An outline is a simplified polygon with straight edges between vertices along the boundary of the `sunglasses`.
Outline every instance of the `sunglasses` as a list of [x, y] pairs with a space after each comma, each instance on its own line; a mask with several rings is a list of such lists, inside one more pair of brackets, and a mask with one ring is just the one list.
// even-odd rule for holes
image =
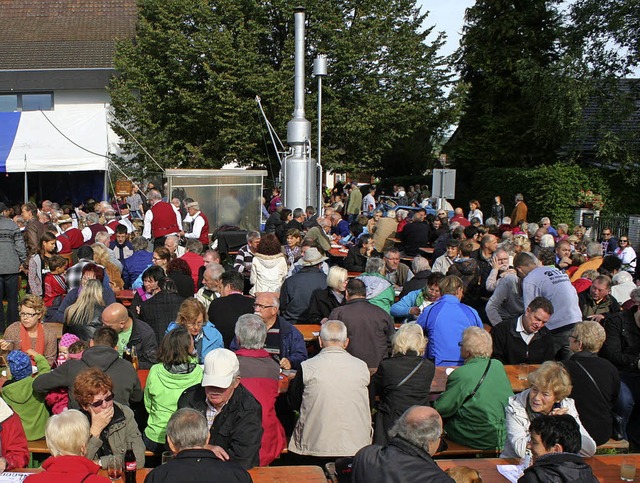
[[95, 402], [89, 403], [89, 405], [96, 409], [102, 406], [104, 403], [112, 401], [114, 399], [114, 395], [113, 393], [101, 400]]

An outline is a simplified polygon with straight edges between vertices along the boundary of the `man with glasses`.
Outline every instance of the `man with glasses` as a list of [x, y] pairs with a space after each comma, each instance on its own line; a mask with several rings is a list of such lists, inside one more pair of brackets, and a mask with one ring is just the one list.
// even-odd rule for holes
[[[283, 317], [278, 315], [280, 303], [279, 298], [277, 293], [265, 292], [261, 292], [256, 294], [254, 306], [254, 313], [262, 318], [267, 328], [267, 336], [264, 348], [279, 364], [282, 369], [287, 370], [293, 369], [297, 371], [300, 367], [300, 363], [308, 358], [305, 342], [303, 337], [300, 331]], [[231, 345], [232, 350], [238, 349], [236, 340]]]
[[614, 254], [618, 246], [618, 242], [617, 238], [612, 235], [612, 231], [610, 227], [605, 227], [602, 232], [602, 237], [600, 241], [602, 246], [602, 250], [604, 255], [610, 254]]
[[385, 266], [385, 278], [394, 285], [396, 290], [402, 290], [403, 286], [415, 276], [408, 266], [401, 262], [401, 257], [400, 252], [397, 248], [393, 247], [384, 252]]

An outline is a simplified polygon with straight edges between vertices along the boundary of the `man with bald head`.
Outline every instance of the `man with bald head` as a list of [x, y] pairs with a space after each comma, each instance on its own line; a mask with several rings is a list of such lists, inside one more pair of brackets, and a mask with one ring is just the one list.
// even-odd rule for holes
[[372, 445], [363, 448], [354, 456], [352, 479], [353, 483], [402, 483], [408, 481], [426, 481], [440, 483], [450, 483], [454, 481], [443, 471], [437, 465], [431, 457], [437, 452], [442, 434], [442, 419], [435, 409], [425, 406], [412, 406], [401, 416], [390, 431], [390, 440], [388, 446]]
[[118, 340], [117, 349], [121, 357], [125, 349], [131, 349], [131, 347], [135, 347], [137, 353], [139, 365], [139, 369], [150, 369], [152, 365], [157, 362], [157, 344], [156, 335], [151, 327], [146, 323], [140, 320], [131, 318], [125, 307], [119, 303], [113, 303], [106, 307], [102, 313], [102, 321], [104, 325], [113, 329], [118, 335]]

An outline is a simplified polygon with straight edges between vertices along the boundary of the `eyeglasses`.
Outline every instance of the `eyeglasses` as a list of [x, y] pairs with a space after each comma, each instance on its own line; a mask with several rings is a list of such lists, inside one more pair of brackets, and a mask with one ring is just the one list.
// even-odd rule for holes
[[153, 262], [154, 261], [158, 261], [162, 260], [162, 258], [152, 257]]
[[110, 395], [101, 400], [94, 402], [88, 404], [94, 408], [98, 408], [101, 407], [104, 403], [108, 403], [114, 399], [114, 396], [112, 392]]
[[576, 337], [572, 335], [570, 335], [569, 338], [575, 340], [577, 342], [579, 342], [579, 339]]
[[32, 313], [20, 312], [19, 315], [22, 318], [32, 318], [40, 314], [36, 313]]
[[628, 243], [628, 240], [624, 239], [620, 239], [620, 243]]
[[254, 309], [262, 310], [268, 308], [272, 308], [276, 307], [272, 305], [268, 305], [258, 304], [257, 303], [253, 305]]
[[203, 327], [204, 323], [205, 322], [188, 322], [190, 323], [186, 323], [186, 327], [191, 328], [198, 328]]

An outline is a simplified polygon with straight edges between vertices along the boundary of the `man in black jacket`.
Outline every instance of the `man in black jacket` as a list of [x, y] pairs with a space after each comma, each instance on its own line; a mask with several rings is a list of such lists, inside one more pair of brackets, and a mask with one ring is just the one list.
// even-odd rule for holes
[[531, 301], [524, 314], [516, 319], [505, 321], [495, 326], [491, 333], [493, 341], [493, 358], [500, 360], [504, 364], [509, 365], [522, 363], [539, 364], [548, 360], [553, 360], [555, 354], [552, 333], [544, 326], [553, 314], [554, 310], [550, 301], [544, 297], [537, 297]]
[[202, 413], [208, 420], [210, 437], [206, 448], [212, 451], [219, 459], [232, 461], [247, 469], [259, 465], [259, 453], [263, 431], [261, 406], [251, 393], [240, 384], [239, 363], [236, 354], [226, 348], [213, 349], [206, 355], [204, 363], [204, 376], [201, 384], [195, 385], [184, 391], [178, 402], [178, 408], [192, 408]]
[[450, 483], [454, 481], [441, 470], [434, 461], [431, 456], [437, 451], [442, 434], [442, 420], [435, 409], [424, 406], [413, 406], [405, 411], [390, 431], [391, 440], [387, 446], [372, 445], [362, 448], [353, 458], [352, 483], [402, 483], [412, 481], [427, 481], [435, 483]]
[[138, 359], [139, 369], [150, 369], [157, 361], [157, 350], [158, 346], [154, 330], [146, 323], [140, 320], [131, 318], [128, 313], [126, 308], [120, 303], [113, 303], [105, 308], [102, 313], [102, 320], [103, 324], [115, 330], [118, 335], [118, 351], [121, 356], [125, 349], [131, 350], [132, 347], [135, 347]]
[[581, 437], [579, 425], [572, 416], [565, 414], [556, 416], [541, 416], [534, 419], [530, 426], [531, 439], [528, 445], [533, 457], [533, 465], [525, 470], [524, 475], [517, 481], [521, 483], [545, 483], [551, 481], [578, 481], [584, 483], [598, 482], [591, 469], [578, 454], [581, 447]]
[[213, 299], [209, 306], [208, 313], [209, 319], [216, 327], [222, 335], [225, 347], [228, 349], [235, 336], [235, 327], [237, 319], [242, 315], [254, 313], [255, 298], [243, 295], [244, 283], [244, 278], [242, 274], [234, 270], [230, 270], [222, 273], [220, 277], [220, 297]]
[[215, 480], [234, 483], [250, 483], [252, 479], [248, 472], [236, 463], [219, 459], [214, 453], [206, 448], [207, 441], [209, 437], [206, 418], [199, 412], [193, 409], [185, 408], [179, 410], [172, 415], [167, 426], [167, 444], [176, 456], [167, 463], [154, 469], [145, 479], [145, 483], [157, 483], [171, 481], [179, 481], [184, 483], [210, 481], [215, 474]]

